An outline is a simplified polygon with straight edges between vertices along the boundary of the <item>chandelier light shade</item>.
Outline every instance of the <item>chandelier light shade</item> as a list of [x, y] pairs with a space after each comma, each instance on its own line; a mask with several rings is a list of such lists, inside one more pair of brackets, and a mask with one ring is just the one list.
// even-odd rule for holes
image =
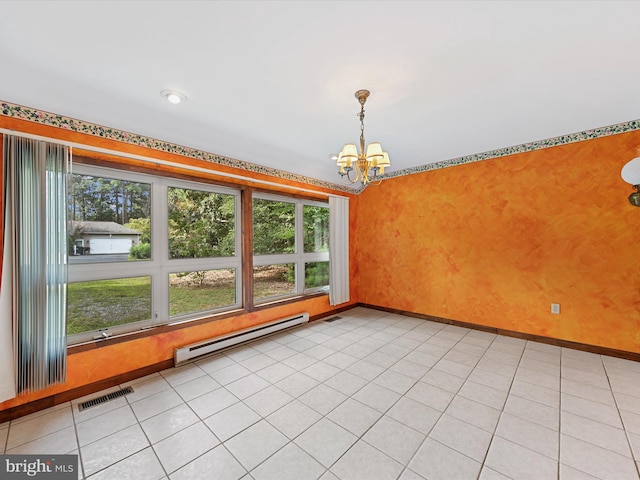
[[378, 185], [381, 180], [378, 176], [384, 174], [384, 169], [390, 166], [390, 161], [388, 153], [383, 151], [380, 143], [375, 142], [368, 144], [365, 149], [364, 126], [364, 118], [365, 114], [364, 107], [366, 101], [370, 94], [369, 90], [359, 90], [354, 94], [361, 106], [358, 116], [360, 120], [361, 129], [360, 142], [360, 151], [355, 144], [346, 144], [339, 153], [336, 162], [339, 169], [339, 173], [345, 182], [353, 184], [359, 181], [364, 186], [373, 182]]
[[637, 190], [630, 194], [628, 198], [632, 205], [640, 207], [640, 156], [631, 160], [622, 168], [621, 175], [624, 181], [632, 185]]

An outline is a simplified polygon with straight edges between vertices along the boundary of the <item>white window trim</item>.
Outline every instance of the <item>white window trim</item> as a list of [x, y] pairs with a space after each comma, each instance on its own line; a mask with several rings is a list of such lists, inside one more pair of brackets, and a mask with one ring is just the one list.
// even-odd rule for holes
[[295, 273], [295, 292], [256, 299], [254, 294], [254, 305], [261, 305], [284, 299], [298, 297], [305, 294], [320, 293], [329, 293], [329, 285], [309, 289], [305, 288], [305, 276], [304, 271], [305, 263], [329, 261], [329, 252], [304, 252], [303, 209], [304, 205], [321, 207], [329, 209], [328, 202], [308, 200], [300, 198], [266, 193], [255, 193], [252, 198], [277, 202], [290, 203], [295, 204], [295, 253], [253, 255], [253, 267], [292, 263], [296, 264]]
[[[151, 260], [100, 263], [101, 268], [97, 269], [94, 264], [69, 264], [68, 283], [75, 282], [133, 277], [151, 277], [151, 319], [110, 327], [102, 330], [110, 336], [131, 332], [160, 325], [178, 323], [208, 316], [220, 312], [236, 310], [242, 307], [242, 263], [240, 190], [203, 183], [182, 180], [166, 177], [75, 163], [71, 173], [96, 176], [151, 184]], [[235, 199], [235, 255], [231, 257], [223, 257], [176, 259], [168, 259], [168, 206], [166, 201], [169, 187], [173, 187], [233, 195]], [[236, 273], [236, 300], [234, 304], [215, 309], [169, 317], [169, 273], [233, 268]], [[94, 339], [99, 336], [99, 331], [94, 330], [68, 336], [68, 344], [78, 343]]]

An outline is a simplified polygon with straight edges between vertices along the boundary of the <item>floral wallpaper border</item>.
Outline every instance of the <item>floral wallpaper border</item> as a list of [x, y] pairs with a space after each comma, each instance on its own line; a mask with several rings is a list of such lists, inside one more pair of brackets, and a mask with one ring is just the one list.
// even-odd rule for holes
[[244, 161], [234, 159], [148, 137], [119, 130], [27, 107], [2, 101], [0, 115], [20, 119], [97, 137], [104, 138], [168, 153], [176, 154], [190, 158], [201, 160], [209, 163], [241, 169], [249, 172], [263, 174], [285, 180], [300, 182], [329, 189], [352, 193], [358, 192], [353, 188], [348, 186], [336, 184]]
[[[2, 101], [0, 115], [10, 117], [108, 139], [200, 160], [210, 163], [241, 169], [249, 172], [263, 174], [284, 180], [300, 182], [329, 189], [351, 193], [360, 193], [365, 187], [355, 189], [348, 186], [327, 182], [296, 174], [187, 147], [147, 137], [62, 116], [7, 102]], [[628, 122], [518, 145], [460, 157], [410, 168], [388, 172], [380, 178], [387, 179], [495, 158], [582, 141], [633, 131], [640, 130], [640, 119]]]
[[593, 129], [585, 131], [561, 136], [498, 149], [476, 154], [469, 155], [401, 170], [392, 171], [385, 174], [382, 178], [387, 179], [449, 167], [526, 152], [599, 138], [633, 131], [640, 130], [640, 119], [627, 122]]

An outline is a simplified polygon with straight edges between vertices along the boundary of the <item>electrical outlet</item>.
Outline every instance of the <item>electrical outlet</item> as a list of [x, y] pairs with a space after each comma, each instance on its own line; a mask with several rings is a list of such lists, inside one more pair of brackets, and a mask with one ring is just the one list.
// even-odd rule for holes
[[554, 314], [560, 314], [560, 304], [554, 303], [552, 303], [551, 306], [551, 313]]

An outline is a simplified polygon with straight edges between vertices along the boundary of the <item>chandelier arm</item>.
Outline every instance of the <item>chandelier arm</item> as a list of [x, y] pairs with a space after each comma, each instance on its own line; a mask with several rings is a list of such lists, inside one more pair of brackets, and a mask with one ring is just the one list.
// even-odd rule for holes
[[[343, 174], [342, 176], [345, 184], [353, 184], [357, 182], [359, 178], [358, 172], [357, 168], [353, 169], [346, 170], [346, 174]], [[356, 172], [355, 177], [353, 180], [350, 175], [353, 170], [357, 171]]]

